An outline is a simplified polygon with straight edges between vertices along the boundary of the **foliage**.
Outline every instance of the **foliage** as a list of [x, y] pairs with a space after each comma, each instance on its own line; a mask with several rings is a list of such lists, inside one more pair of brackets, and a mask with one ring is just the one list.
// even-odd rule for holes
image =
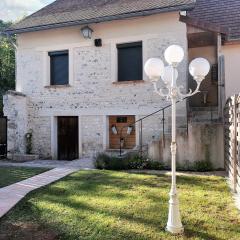
[[212, 171], [214, 170], [213, 166], [211, 162], [207, 160], [204, 160], [200, 161], [196, 161], [192, 163], [188, 161], [185, 161], [184, 164], [181, 164], [177, 163], [177, 170], [180, 171], [185, 171], [202, 172], [207, 172]]
[[194, 163], [194, 169], [199, 172], [203, 172], [212, 171], [213, 169], [212, 163], [209, 161], [198, 161]]
[[138, 156], [139, 155], [133, 154], [128, 154], [124, 157], [110, 156], [104, 153], [99, 153], [95, 159], [95, 166], [97, 169], [116, 170], [140, 169], [160, 170], [164, 169], [164, 165], [159, 162], [153, 161], [147, 158]]
[[28, 133], [25, 134], [26, 148], [26, 154], [31, 154], [32, 152], [32, 143], [33, 131], [30, 129]]
[[[223, 177], [207, 176], [178, 176], [178, 182], [182, 220], [186, 231], [183, 236], [173, 236], [165, 231], [168, 214], [168, 205], [171, 180], [170, 176], [162, 175], [133, 174], [120, 172], [106, 171], [79, 171], [47, 187], [41, 189], [29, 195], [1, 220], [0, 229], [0, 236], [6, 236], [2, 239], [20, 240], [33, 239], [50, 239], [41, 234], [48, 230], [58, 235], [53, 239], [70, 240], [76, 240], [80, 239], [93, 240], [203, 240], [240, 240], [240, 216], [235, 206], [226, 181]], [[26, 231], [31, 233], [30, 237], [26, 239]]]
[[111, 170], [109, 169], [116, 170], [126, 169], [125, 167], [125, 163], [122, 158], [118, 158], [113, 156], [110, 156], [104, 153], [99, 153], [95, 159], [94, 163], [96, 168], [99, 169], [106, 169]]
[[[6, 35], [1, 34], [0, 37], [0, 115], [2, 111], [2, 97], [7, 90], [14, 89], [15, 85], [15, 51], [14, 47], [12, 43], [16, 42], [15, 36], [12, 36], [8, 38], [7, 39]], [[0, 33], [2, 32], [12, 24], [9, 22], [4, 22], [0, 19]]]
[[[169, 170], [171, 169], [170, 165], [165, 164], [158, 161], [154, 161], [148, 158], [144, 157], [141, 158], [139, 155], [135, 154], [128, 154], [123, 157], [111, 156], [105, 153], [99, 153], [95, 159], [95, 166], [97, 169], [116, 170], [125, 170], [136, 169], [159, 170]], [[191, 164], [188, 160], [183, 164], [181, 164], [177, 163], [177, 170], [180, 171], [184, 171], [205, 172], [212, 171], [213, 167], [210, 161], [204, 160], [206, 161], [199, 161], [192, 163]]]

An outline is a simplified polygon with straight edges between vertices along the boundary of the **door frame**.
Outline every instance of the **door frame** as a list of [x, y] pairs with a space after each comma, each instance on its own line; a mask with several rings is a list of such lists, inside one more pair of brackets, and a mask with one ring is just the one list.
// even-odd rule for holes
[[[105, 124], [105, 131], [104, 136], [105, 134], [104, 140], [105, 146], [105, 150], [111, 150], [110, 146], [109, 127], [109, 118], [113, 116], [135, 116], [135, 121], [137, 121], [141, 118], [140, 117], [139, 115], [129, 114], [117, 114], [113, 113], [115, 114], [110, 114], [105, 117], [106, 121]], [[139, 133], [140, 125], [138, 121], [135, 125], [135, 147], [139, 146], [140, 141], [139, 136], [140, 138]]]
[[[78, 116], [61, 116], [57, 118], [58, 124], [57, 130], [58, 134], [57, 136], [59, 143], [58, 141], [58, 159], [61, 160], [69, 160], [67, 161], [75, 160], [79, 158], [79, 127]], [[59, 148], [60, 145], [61, 148]]]
[[[51, 116], [51, 152], [52, 160], [58, 160], [58, 117], [65, 117], [63, 115], [60, 115], [56, 116]], [[79, 160], [83, 155], [82, 142], [82, 125], [81, 116], [71, 115], [66, 116], [69, 117], [78, 117], [78, 156]]]

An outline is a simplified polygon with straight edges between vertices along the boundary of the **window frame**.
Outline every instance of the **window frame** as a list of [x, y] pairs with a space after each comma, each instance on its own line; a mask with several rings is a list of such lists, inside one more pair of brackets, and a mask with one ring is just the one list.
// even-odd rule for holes
[[[138, 40], [136, 41], [132, 41], [121, 43], [116, 43], [116, 58], [117, 62], [116, 67], [116, 81], [117, 83], [142, 82], [144, 78], [143, 66], [144, 62], [144, 44], [143, 40]], [[142, 78], [138, 79], [120, 80], [119, 69], [119, 49], [123, 49], [130, 48], [132, 47], [141, 47], [141, 77]]]
[[[69, 86], [70, 84], [70, 52], [67, 48], [66, 50], [60, 50], [48, 51], [49, 65], [49, 86], [53, 87], [56, 86], [60, 86], [64, 87], [65, 86]], [[57, 56], [61, 56], [63, 55], [67, 55], [68, 59], [68, 76], [67, 83], [63, 84], [54, 84], [52, 74], [53, 74], [52, 69], [52, 63], [53, 65], [51, 57]]]

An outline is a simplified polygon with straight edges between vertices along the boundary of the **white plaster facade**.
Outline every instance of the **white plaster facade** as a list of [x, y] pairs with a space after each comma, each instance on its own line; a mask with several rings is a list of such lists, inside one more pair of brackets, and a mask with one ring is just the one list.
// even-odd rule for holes
[[[83, 155], [92, 155], [107, 149], [109, 145], [108, 132], [108, 115], [135, 115], [137, 119], [153, 112], [169, 104], [153, 93], [152, 85], [144, 74], [144, 81], [137, 83], [117, 83], [117, 53], [116, 44], [140, 41], [143, 43], [143, 64], [149, 57], [159, 57], [163, 59], [164, 50], [171, 44], [179, 44], [187, 51], [187, 34], [186, 25], [179, 21], [179, 12], [173, 12], [154, 15], [145, 17], [94, 24], [90, 26], [94, 31], [92, 40], [85, 40], [80, 33], [81, 26], [62, 28], [29, 33], [23, 33], [18, 35], [16, 91], [23, 95], [10, 94], [4, 97], [4, 111], [9, 120], [9, 125], [8, 138], [10, 143], [8, 150], [24, 153], [24, 136], [31, 128], [33, 132], [33, 152], [44, 158], [57, 158], [57, 116], [79, 116], [79, 158]], [[48, 51], [69, 50], [69, 86], [50, 86], [50, 76]], [[161, 136], [161, 123], [162, 115], [160, 114], [148, 119], [143, 122], [143, 136], [146, 143]], [[187, 82], [187, 55], [179, 67], [179, 84], [186, 86]], [[183, 102], [178, 105], [178, 125], [182, 127], [186, 124], [186, 104]], [[103, 47], [95, 47], [93, 39], [101, 38], [103, 42]], [[166, 111], [166, 124], [170, 123], [170, 111]], [[139, 143], [138, 130], [135, 141]]]
[[225, 78], [226, 98], [228, 98], [234, 95], [235, 94], [239, 94], [240, 92], [240, 72], [239, 68], [240, 60], [240, 46], [239, 41], [237, 44], [233, 44], [225, 45], [222, 48], [222, 53], [224, 54], [225, 58]]

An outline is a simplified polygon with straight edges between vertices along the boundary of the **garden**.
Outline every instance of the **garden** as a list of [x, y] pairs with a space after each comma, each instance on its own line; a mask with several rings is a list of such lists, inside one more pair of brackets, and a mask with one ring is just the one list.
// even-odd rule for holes
[[190, 176], [178, 176], [178, 182], [182, 220], [185, 228], [185, 235], [173, 236], [165, 232], [168, 210], [169, 190], [171, 181], [170, 176], [161, 174], [135, 174], [127, 172], [121, 172], [101, 170], [93, 171], [80, 171], [67, 177], [56, 183], [41, 189], [31, 194], [21, 202], [0, 221], [0, 239], [23, 240], [33, 239], [35, 240], [46, 239], [50, 240], [57, 239], [74, 240], [78, 239], [101, 240], [111, 239], [116, 240], [129, 239], [134, 240], [157, 240], [161, 239], [168, 240], [177, 239], [210, 240], [236, 240], [240, 239], [240, 215], [234, 204], [228, 185], [224, 177], [194, 175]]

